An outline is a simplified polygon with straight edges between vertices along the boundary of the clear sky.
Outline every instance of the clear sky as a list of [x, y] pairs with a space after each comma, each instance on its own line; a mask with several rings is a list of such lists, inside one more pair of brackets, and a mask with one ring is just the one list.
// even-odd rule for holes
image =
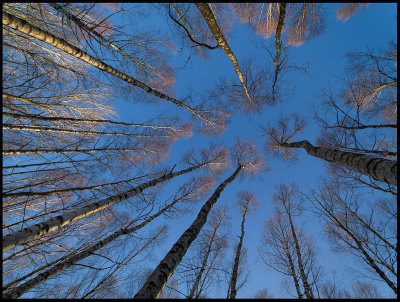
[[[267, 106], [259, 113], [245, 114], [238, 112], [232, 115], [225, 131], [222, 135], [208, 136], [195, 133], [189, 138], [180, 137], [171, 147], [170, 154], [162, 165], [171, 167], [177, 163], [176, 171], [187, 167], [182, 162], [182, 156], [190, 149], [206, 149], [212, 142], [230, 147], [234, 144], [236, 137], [253, 140], [266, 159], [269, 171], [260, 174], [256, 180], [234, 180], [222, 193], [217, 204], [228, 207], [231, 220], [231, 238], [227, 256], [231, 256], [233, 247], [240, 233], [241, 216], [238, 208], [233, 206], [236, 202], [238, 192], [242, 190], [251, 190], [258, 199], [259, 205], [256, 212], [248, 214], [245, 227], [244, 247], [247, 251], [247, 263], [250, 274], [247, 283], [238, 291], [237, 298], [253, 298], [257, 292], [265, 288], [274, 298], [285, 298], [289, 297], [282, 285], [283, 275], [265, 266], [260, 259], [258, 251], [262, 234], [263, 223], [273, 215], [273, 205], [271, 199], [277, 185], [282, 184], [297, 183], [301, 192], [320, 184], [321, 177], [327, 174], [327, 163], [317, 158], [307, 155], [304, 150], [297, 151], [298, 161], [288, 162], [273, 157], [266, 152], [265, 144], [266, 140], [261, 128], [266, 126], [269, 121], [273, 125], [281, 113], [287, 114], [298, 113], [309, 122], [304, 132], [298, 136], [298, 140], [306, 139], [314, 144], [319, 135], [319, 129], [313, 119], [313, 108], [318, 108], [321, 89], [330, 87], [334, 91], [340, 90], [341, 84], [337, 79], [344, 75], [346, 64], [345, 52], [385, 48], [390, 40], [397, 37], [397, 4], [372, 4], [358, 12], [345, 23], [338, 21], [335, 16], [336, 4], [325, 4], [325, 29], [322, 34], [298, 47], [289, 47], [288, 54], [290, 62], [296, 66], [309, 66], [307, 73], [292, 71], [286, 74], [284, 80], [292, 92], [274, 107]], [[236, 79], [233, 65], [222, 49], [207, 50], [208, 58], [204, 59], [191, 54], [190, 62], [186, 64], [190, 51], [186, 48], [171, 54], [170, 64], [174, 67], [185, 67], [178, 70], [173, 88], [173, 92], [177, 99], [183, 99], [191, 89], [194, 98], [211, 89], [221, 76]], [[314, 241], [316, 248], [316, 262], [322, 266], [328, 278], [332, 279], [334, 275], [340, 286], [351, 290], [351, 284], [356, 280], [365, 281], [354, 270], [354, 258], [333, 251], [332, 246], [326, 239], [321, 223], [309, 213], [305, 212], [301, 217], [296, 217], [296, 225], [304, 225], [304, 230]], [[235, 167], [231, 166], [219, 177], [205, 199], [191, 206], [191, 213], [171, 219], [158, 218], [138, 233], [144, 236], [165, 222], [168, 226], [168, 237], [154, 251], [152, 257], [138, 264], [141, 269], [154, 269], [176, 241], [191, 224], [201, 207], [219, 184], [233, 173]], [[273, 45], [274, 34], [267, 41], [260, 35], [254, 34], [247, 25], [236, 21], [229, 37], [229, 44], [239, 62], [252, 56], [258, 65], [273, 67], [272, 60], [266, 51], [256, 47], [257, 42]], [[192, 116], [186, 111], [166, 102], [150, 103], [134, 102], [134, 98], [125, 98], [118, 96], [115, 100], [115, 105], [118, 116], [114, 120], [129, 122], [142, 122], [162, 113], [174, 114], [188, 120]], [[151, 28], [170, 34], [166, 21], [165, 14], [161, 16], [154, 10], [143, 20], [130, 26], [133, 34], [137, 28]], [[178, 186], [189, 179], [190, 175], [176, 178], [168, 184], [160, 195], [160, 200], [168, 198]], [[226, 285], [219, 288], [210, 288], [207, 297], [226, 298]], [[383, 282], [375, 282], [383, 297], [393, 298], [393, 291]], [[126, 20], [111, 17], [113, 24], [124, 27]], [[139, 7], [146, 4], [134, 4]], [[128, 9], [130, 4], [124, 4]]]
[[[319, 36], [298, 47], [289, 47], [289, 59], [297, 66], [309, 65], [308, 74], [294, 71], [286, 75], [285, 79], [294, 91], [275, 107], [265, 107], [262, 113], [248, 115], [237, 113], [232, 116], [226, 131], [220, 136], [208, 137], [196, 134], [189, 138], [181, 138], [172, 146], [170, 156], [165, 162], [172, 165], [180, 161], [181, 156], [190, 148], [205, 148], [211, 141], [231, 146], [236, 136], [254, 139], [259, 149], [265, 151], [265, 139], [260, 128], [268, 122], [274, 123], [280, 112], [301, 114], [308, 122], [306, 130], [298, 139], [306, 139], [314, 144], [319, 132], [312, 118], [312, 105], [318, 106], [320, 89], [328, 87], [328, 79], [333, 90], [340, 89], [340, 83], [333, 78], [342, 76], [346, 65], [345, 53], [351, 51], [364, 51], [368, 48], [384, 48], [390, 39], [397, 37], [396, 24], [396, 4], [373, 4], [357, 13], [345, 23], [338, 21], [335, 16], [336, 4], [325, 4], [326, 8], [325, 14], [326, 26], [325, 31]], [[261, 175], [263, 179], [258, 181], [236, 180], [224, 190], [217, 204], [229, 206], [231, 219], [232, 235], [240, 235], [240, 221], [239, 210], [232, 206], [236, 201], [237, 192], [245, 189], [254, 192], [259, 202], [257, 213], [250, 213], [246, 222], [246, 233], [243, 246], [248, 249], [247, 260], [250, 271], [250, 279], [238, 293], [237, 298], [252, 298], [259, 290], [266, 288], [275, 297], [288, 297], [281, 284], [282, 275], [265, 266], [261, 261], [257, 252], [262, 233], [263, 222], [272, 216], [273, 208], [271, 200], [275, 185], [296, 182], [301, 190], [316, 186], [319, 180], [327, 171], [327, 165], [319, 159], [308, 156], [305, 151], [301, 150], [297, 161], [290, 164], [266, 155], [269, 171]], [[192, 54], [190, 64], [178, 72], [173, 89], [177, 97], [184, 97], [189, 87], [198, 94], [211, 88], [221, 75], [235, 77], [233, 66], [221, 49], [208, 51], [209, 58], [201, 59]], [[349, 268], [354, 260], [332, 251], [329, 243], [325, 240], [322, 226], [308, 212], [296, 220], [299, 225], [304, 222], [304, 230], [313, 238], [317, 248], [317, 260], [328, 275], [334, 273], [340, 284], [351, 284], [357, 276]], [[265, 50], [255, 48], [254, 41], [263, 41], [271, 44], [272, 36], [268, 41], [250, 31], [249, 27], [236, 21], [228, 42], [239, 61], [253, 55], [258, 64], [266, 64], [272, 68], [271, 59]], [[146, 264], [149, 268], [155, 268], [182, 233], [191, 223], [204, 202], [199, 202], [194, 206], [191, 214], [166, 221], [169, 227], [168, 238], [155, 252], [154, 258]], [[123, 101], [117, 109], [121, 120], [133, 120], [138, 113], [143, 118], [143, 108], [147, 108], [150, 117], [156, 109], [176, 112], [171, 104], [140, 105], [140, 111], [136, 111], [137, 105]], [[173, 56], [173, 65], [183, 66], [188, 56], [189, 51], [185, 50]], [[165, 19], [153, 16], [149, 21], [154, 27], [166, 30]], [[378, 282], [382, 294], [386, 297], [393, 297], [390, 288]], [[234, 167], [230, 167], [216, 183], [215, 187], [233, 172]], [[209, 293], [209, 297], [225, 297], [224, 288], [215, 295]], [[176, 182], [185, 180], [177, 178]]]

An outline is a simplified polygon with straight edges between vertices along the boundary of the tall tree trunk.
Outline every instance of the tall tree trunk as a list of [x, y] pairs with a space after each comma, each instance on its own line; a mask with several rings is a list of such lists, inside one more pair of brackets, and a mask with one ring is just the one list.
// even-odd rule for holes
[[133, 78], [103, 62], [93, 57], [87, 53], [64, 40], [19, 18], [3, 11], [3, 24], [13, 29], [24, 33], [28, 35], [53, 46], [75, 57], [80, 59], [97, 68], [113, 75], [144, 90], [149, 93], [157, 97], [171, 102], [190, 111], [193, 114], [197, 116], [201, 119], [207, 122], [207, 120], [193, 109], [180, 101], [173, 98], [148, 86], [140, 81]]
[[142, 124], [130, 123], [118, 122], [104, 119], [104, 120], [81, 119], [65, 117], [54, 117], [42, 116], [26, 114], [21, 114], [5, 112], [1, 112], [3, 116], [11, 117], [17, 119], [28, 119], [53, 122], [56, 121], [69, 121], [79, 123], [106, 123], [126, 126], [141, 127], [156, 129], [165, 129], [177, 131], [171, 126], [162, 126]]
[[241, 71], [237, 60], [221, 31], [214, 14], [207, 3], [195, 3], [203, 16], [216, 40], [218, 44], [223, 50], [224, 52], [229, 58], [232, 62], [235, 70], [244, 89], [246, 95], [251, 105], [252, 100], [244, 80], [243, 75]]
[[12, 130], [26, 131], [41, 132], [47, 132], [66, 133], [70, 133], [79, 135], [83, 136], [92, 134], [95, 135], [109, 135], [130, 136], [143, 138], [146, 137], [150, 138], [157, 137], [167, 137], [167, 135], [161, 135], [153, 134], [155, 135], [147, 134], [133, 133], [113, 132], [91, 131], [81, 130], [63, 129], [41, 126], [31, 126], [21, 125], [3, 124], [3, 129]]
[[[131, 182], [138, 179], [138, 177], [130, 179], [116, 182], [97, 185], [81, 187], [78, 187], [62, 189], [50, 191], [39, 192], [27, 191], [12, 193], [3, 193], [3, 198], [10, 198], [24, 196], [50, 196], [52, 195], [75, 191], [82, 191], [95, 189], [109, 186], [116, 185], [122, 183], [126, 183]], [[39, 185], [37, 184], [30, 185], [34, 187], [35, 187]], [[27, 186], [23, 187], [26, 188]]]
[[350, 212], [352, 216], [356, 218], [364, 227], [380, 239], [386, 246], [390, 248], [397, 253], [396, 247], [385, 239], [374, 229], [366, 222], [355, 212], [342, 200], [339, 198], [338, 197], [338, 201], [344, 206], [346, 210]]
[[281, 53], [281, 34], [284, 24], [285, 17], [286, 11], [286, 3], [280, 3], [279, 6], [279, 15], [278, 22], [276, 30], [275, 40], [276, 52], [276, 56], [274, 60], [275, 69], [274, 80], [272, 88], [273, 93], [274, 93], [278, 75], [279, 69], [279, 64], [278, 64]]
[[301, 276], [301, 280], [302, 280], [305, 292], [307, 299], [314, 299], [314, 296], [310, 286], [308, 282], [307, 277], [304, 270], [302, 258], [299, 244], [295, 230], [291, 217], [290, 213], [288, 212], [287, 212], [289, 219], [291, 230], [292, 235], [295, 243], [295, 248], [298, 261], [299, 268]]
[[27, 278], [37, 272], [45, 269], [55, 263], [59, 262], [58, 264], [21, 285], [3, 294], [3, 298], [7, 298], [14, 299], [18, 297], [61, 272], [62, 271], [70, 267], [79, 261], [91, 255], [96, 251], [121, 236], [126, 234], [130, 234], [142, 228], [156, 218], [164, 213], [189, 194], [189, 193], [179, 198], [176, 199], [171, 203], [155, 214], [151, 216], [143, 222], [135, 227], [122, 229], [101, 240], [97, 243], [90, 246], [84, 250], [72, 256], [65, 256], [57, 260], [52, 263], [41, 268], [7, 285], [8, 287]]
[[377, 265], [376, 263], [372, 258], [362, 246], [361, 242], [360, 242], [354, 237], [352, 237], [362, 254], [365, 256], [366, 260], [366, 261], [375, 271], [388, 285], [395, 293], [397, 296], [397, 288], [396, 286], [386, 275]]
[[[299, 282], [296, 274], [294, 265], [293, 260], [291, 256], [289, 251], [287, 251], [287, 255], [289, 262], [291, 273], [291, 274], [293, 278], [296, 290], [299, 297], [299, 299], [303, 299], [303, 295], [301, 292]], [[287, 249], [289, 249], [288, 246]]]
[[203, 279], [199, 289], [196, 294], [195, 299], [199, 299], [201, 294], [202, 294], [205, 284], [207, 280], [207, 277], [209, 273], [212, 269], [212, 267], [214, 264], [214, 263], [218, 256], [218, 251], [217, 249], [212, 259], [211, 260], [207, 270], [206, 271]]
[[280, 146], [291, 148], [303, 148], [311, 155], [346, 167], [357, 172], [364, 174], [375, 179], [376, 180], [385, 182], [392, 185], [397, 186], [397, 161], [379, 158], [376, 158], [361, 154], [346, 152], [324, 147], [315, 147], [304, 139], [303, 141], [290, 143], [284, 143]]
[[246, 207], [242, 217], [241, 228], [241, 234], [238, 246], [237, 246], [234, 263], [230, 283], [230, 299], [235, 299], [236, 297], [237, 291], [236, 287], [238, 271], [239, 264], [241, 251], [245, 232], [244, 229], [245, 218], [247, 213], [248, 208]]
[[179, 263], [182, 259], [193, 240], [197, 237], [201, 229], [205, 223], [208, 215], [211, 209], [215, 204], [220, 196], [221, 193], [228, 184], [234, 180], [242, 168], [240, 164], [232, 175], [220, 184], [208, 201], [203, 206], [197, 216], [191, 225], [182, 235], [173, 246], [164, 258], [149, 277], [134, 298], [137, 299], [154, 299], [159, 297], [163, 288]]
[[195, 170], [211, 163], [207, 162], [187, 169], [167, 174], [163, 176], [140, 185], [134, 188], [121, 193], [83, 207], [65, 213], [50, 219], [46, 221], [7, 235], [3, 237], [3, 253], [14, 247], [22, 244], [69, 224], [72, 222], [97, 212], [140, 193], [144, 190], [175, 177]]
[[364, 261], [370, 265], [378, 275], [382, 278], [395, 293], [397, 296], [397, 288], [396, 286], [386, 275], [378, 266], [374, 260], [363, 247], [361, 242], [357, 239], [356, 235], [351, 232], [333, 213], [318, 201], [317, 201], [322, 208], [331, 220], [341, 229], [346, 233], [353, 239], [356, 244], [358, 248], [358, 251], [365, 257]]
[[214, 230], [210, 239], [206, 253], [203, 259], [201, 268], [199, 272], [196, 277], [195, 281], [192, 287], [189, 296], [188, 295], [187, 299], [193, 299], [193, 297], [197, 289], [204, 271], [207, 264], [208, 258], [211, 252], [212, 246], [214, 239], [216, 233], [218, 229], [218, 225]]
[[58, 153], [62, 154], [67, 153], [91, 153], [95, 152], [114, 151], [151, 151], [150, 149], [140, 148], [109, 148], [87, 149], [66, 149], [60, 148], [62, 149], [44, 149], [22, 150], [3, 150], [2, 154], [5, 155], [13, 155], [32, 154], [53, 153]]
[[395, 284], [389, 279], [383, 271], [379, 268], [374, 260], [363, 247], [362, 244], [351, 231], [347, 229], [347, 227], [342, 224], [336, 217], [330, 214], [329, 214], [335, 221], [342, 230], [343, 230], [353, 239], [357, 246], [359, 250], [365, 258], [364, 261], [366, 261], [374, 270], [388, 285], [395, 293], [397, 296], [397, 288]]

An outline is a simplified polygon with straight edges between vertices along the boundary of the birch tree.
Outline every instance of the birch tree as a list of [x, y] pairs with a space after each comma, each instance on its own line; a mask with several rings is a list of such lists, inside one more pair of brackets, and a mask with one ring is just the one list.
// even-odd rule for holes
[[218, 22], [213, 12], [208, 3], [197, 3], [196, 5], [207, 23], [210, 30], [214, 36], [219, 46], [223, 49], [224, 53], [228, 56], [232, 63], [235, 69], [235, 71], [244, 90], [247, 98], [249, 102], [249, 107], [251, 107], [252, 102], [252, 98], [245, 83], [243, 75], [238, 62], [230, 47], [221, 31], [220, 26], [219, 28]]
[[308, 200], [314, 205], [316, 211], [326, 224], [325, 230], [330, 239], [341, 251], [345, 251], [354, 255], [368, 270], [370, 274], [381, 279], [397, 294], [397, 288], [396, 281], [397, 275], [396, 264], [397, 254], [391, 241], [397, 236], [388, 235], [395, 230], [391, 225], [396, 222], [392, 220], [394, 216], [388, 216], [382, 221], [383, 233], [382, 232], [375, 223], [379, 224], [371, 215], [369, 221], [363, 212], [358, 197], [351, 187], [345, 187], [336, 182], [331, 184], [326, 184], [318, 190], [312, 190], [311, 193], [306, 195]]
[[297, 116], [292, 114], [292, 118], [294, 125], [290, 129], [289, 125], [290, 117], [282, 117], [278, 122], [278, 127], [275, 128], [270, 126], [265, 129], [265, 132], [268, 137], [267, 144], [268, 148], [273, 152], [282, 152], [283, 156], [290, 157], [293, 149], [303, 148], [308, 154], [345, 167], [391, 185], [397, 186], [397, 161], [368, 156], [363, 154], [341, 151], [334, 148], [316, 147], [312, 145], [309, 141], [304, 140], [297, 142], [293, 142], [293, 138], [296, 133], [301, 132], [306, 124]]
[[[134, 69], [137, 76], [143, 81], [152, 83], [158, 89], [165, 91], [170, 90], [175, 74], [173, 69], [168, 66], [168, 55], [160, 50], [163, 45], [168, 45], [168, 39], [163, 39], [154, 36], [154, 31], [152, 37], [147, 37], [145, 33], [133, 35], [128, 32], [122, 27], [115, 26], [111, 20], [111, 16], [104, 17], [101, 8], [102, 4], [92, 5], [94, 4], [65, 4], [61, 5], [54, 3], [48, 4], [57, 11], [63, 18], [63, 25], [71, 27], [81, 46], [94, 52], [97, 58], [101, 58], [106, 61], [110, 53], [120, 62], [121, 68], [125, 64], [129, 63], [129, 70]], [[113, 19], [117, 16], [122, 17], [124, 13], [124, 9], [117, 4], [112, 15]], [[100, 45], [100, 51], [97, 51], [95, 43]], [[134, 11], [129, 12], [137, 17]]]
[[[397, 111], [397, 98], [396, 53], [397, 45], [392, 41], [382, 50], [369, 50], [365, 52], [347, 53], [348, 63], [346, 70], [346, 76], [343, 80], [344, 88], [339, 92], [324, 90], [322, 94], [322, 106], [315, 110], [315, 117], [321, 127], [321, 134], [317, 141], [318, 145], [380, 158], [395, 160], [397, 155], [397, 139], [396, 135], [397, 121], [393, 114]], [[380, 182], [343, 166], [331, 164], [329, 168], [331, 173], [338, 176], [342, 181], [350, 185], [369, 188], [372, 192], [377, 190], [394, 195], [398, 193], [395, 185]]]
[[244, 236], [245, 234], [245, 221], [248, 211], [255, 211], [257, 206], [258, 202], [254, 195], [248, 191], [240, 191], [238, 195], [237, 205], [239, 206], [242, 216], [241, 229], [241, 234], [239, 237], [239, 243], [237, 246], [234, 260], [234, 264], [232, 270], [229, 289], [230, 289], [229, 294], [229, 299], [235, 299], [237, 292], [237, 284], [236, 286], [238, 276], [238, 272], [242, 250]]
[[[201, 177], [192, 180], [189, 185], [182, 186], [175, 195], [171, 202], [149, 217], [142, 222], [134, 226], [131, 225], [137, 223], [135, 220], [130, 221], [127, 225], [103, 239], [102, 239], [78, 252], [72, 253], [58, 260], [56, 264], [52, 267], [46, 266], [37, 271], [43, 271], [33, 278], [26, 282], [7, 291], [4, 295], [11, 298], [16, 298], [31, 290], [42, 283], [52, 278], [64, 270], [74, 265], [78, 262], [92, 255], [112, 242], [122, 236], [131, 234], [136, 232], [161, 215], [165, 214], [173, 209], [178, 203], [191, 202], [196, 201], [204, 195], [213, 183], [212, 179], [208, 177]], [[9, 288], [16, 283], [11, 283], [5, 288]], [[21, 278], [17, 281], [19, 282], [23, 281], [27, 276], [25, 278]], [[85, 295], [88, 296], [90, 292]]]
[[289, 186], [285, 185], [281, 185], [277, 187], [277, 192], [273, 196], [273, 200], [278, 206], [278, 212], [281, 212], [287, 215], [288, 221], [290, 226], [290, 230], [292, 237], [297, 258], [297, 262], [301, 280], [304, 288], [305, 295], [307, 299], [315, 299], [314, 294], [311, 287], [309, 277], [306, 273], [305, 268], [304, 258], [304, 254], [301, 250], [298, 237], [298, 232], [293, 221], [293, 216], [301, 216], [301, 210], [302, 204], [298, 201], [294, 200], [296, 197], [296, 188], [294, 184]]
[[13, 15], [3, 11], [3, 24], [13, 29], [26, 34], [62, 50], [67, 53], [78, 58], [91, 65], [99, 69], [115, 76], [129, 83], [134, 85], [159, 98], [166, 100], [186, 109], [206, 123], [216, 124], [212, 121], [212, 117], [208, 118], [200, 112], [192, 108], [183, 102], [169, 96], [156, 90], [142, 82], [128, 75], [97, 59], [73, 45], [49, 32], [43, 30]]
[[301, 278], [296, 267], [296, 256], [293, 241], [288, 220], [283, 214], [276, 214], [264, 223], [264, 229], [261, 249], [260, 247], [261, 258], [266, 265], [288, 276], [293, 283], [296, 293], [295, 297], [302, 299], [304, 298], [304, 292], [300, 286], [300, 282]]
[[158, 184], [180, 175], [188, 173], [202, 167], [210, 165], [217, 165], [224, 155], [217, 151], [209, 155], [212, 157], [199, 165], [175, 172], [170, 171], [169, 173], [140, 185], [134, 188], [80, 208], [70, 211], [35, 225], [7, 235], [3, 239], [3, 252], [4, 252], [14, 247], [38, 237], [42, 236], [47, 233], [67, 225], [73, 221], [78, 220], [86, 216], [90, 215], [128, 198], [140, 193], [147, 188], [155, 186]]
[[[188, 294], [185, 298], [190, 299], [196, 299], [204, 297], [209, 287], [213, 288], [220, 283], [219, 278], [220, 272], [224, 270], [223, 265], [221, 262], [225, 254], [224, 252], [227, 246], [227, 239], [226, 241], [228, 218], [227, 208], [220, 206], [216, 206], [215, 210], [211, 212], [206, 224], [196, 240], [191, 246], [185, 257], [177, 268], [175, 274], [182, 275], [187, 281]], [[187, 255], [190, 255], [189, 259]]]
[[237, 163], [237, 167], [231, 176], [221, 183], [202, 207], [197, 216], [191, 225], [182, 235], [173, 246], [164, 258], [152, 273], [134, 298], [157, 298], [171, 275], [184, 256], [191, 243], [195, 240], [206, 221], [211, 209], [218, 200], [225, 187], [234, 180], [242, 169], [249, 174], [253, 174], [259, 172], [263, 163], [255, 145], [248, 141], [238, 141], [233, 147], [231, 153]]
[[[234, 173], [218, 186], [216, 190], [207, 202], [203, 206], [193, 223], [183, 234], [174, 245], [157, 267], [149, 277], [134, 298], [158, 298], [163, 288], [189, 247], [192, 242], [197, 236], [205, 222], [212, 207], [218, 199], [220, 194], [228, 184], [234, 180], [242, 168], [242, 166], [238, 166]], [[158, 279], [158, 282], [154, 281]]]

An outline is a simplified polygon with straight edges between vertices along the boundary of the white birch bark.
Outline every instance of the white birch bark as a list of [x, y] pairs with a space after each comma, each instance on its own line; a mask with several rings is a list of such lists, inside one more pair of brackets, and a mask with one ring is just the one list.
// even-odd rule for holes
[[235, 71], [238, 76], [241, 83], [244, 89], [246, 95], [251, 105], [252, 100], [244, 80], [243, 75], [241, 71], [237, 60], [221, 31], [214, 14], [207, 3], [195, 3], [203, 16], [216, 40], [218, 44], [223, 50], [224, 52], [229, 58], [233, 64]]
[[[79, 261], [89, 256], [101, 248], [105, 246], [122, 235], [133, 233], [142, 228], [156, 218], [164, 213], [189, 194], [186, 194], [180, 198], [175, 199], [175, 200], [158, 212], [150, 217], [139, 225], [129, 228], [122, 229], [101, 240], [97, 243], [72, 256], [65, 256], [56, 261], [35, 271], [40, 271], [56, 263], [53, 267], [31, 279], [23, 284], [3, 294], [3, 298], [15, 299], [42, 283], [56, 275], [62, 271], [70, 267]], [[11, 282], [8, 287], [16, 283], [15, 282]], [[21, 278], [16, 281], [21, 281], [26, 278]]]
[[190, 111], [190, 112], [206, 122], [210, 122], [203, 117], [194, 109], [193, 109], [182, 102], [154, 89], [140, 81], [135, 79], [128, 75], [93, 57], [87, 53], [64, 40], [23, 20], [17, 17], [3, 11], [3, 24], [13, 29], [24, 33], [28, 35], [53, 46], [75, 57], [80, 59], [93, 66], [101, 70], [111, 74], [146, 91], [147, 92], [157, 97], [171, 102]]
[[234, 180], [242, 168], [240, 164], [232, 175], [220, 184], [208, 201], [203, 206], [195, 219], [191, 225], [182, 235], [173, 246], [164, 258], [148, 278], [142, 287], [134, 297], [136, 299], [153, 299], [158, 298], [168, 280], [172, 275], [175, 269], [182, 259], [190, 245], [197, 236], [205, 223], [208, 215], [211, 209], [215, 204], [220, 196], [221, 193], [228, 184]]
[[281, 146], [291, 148], [303, 148], [311, 155], [346, 167], [352, 170], [363, 174], [373, 178], [379, 181], [385, 182], [392, 185], [397, 186], [397, 161], [373, 157], [362, 154], [341, 151], [334, 149], [322, 147], [314, 147], [309, 141], [304, 140], [299, 142], [287, 143], [282, 144]]
[[204, 163], [199, 165], [191, 167], [187, 169], [167, 174], [163, 176], [140, 185], [134, 188], [110, 197], [83, 207], [65, 213], [38, 224], [28, 227], [16, 232], [11, 233], [3, 237], [3, 252], [10, 250], [10, 249], [44, 235], [54, 230], [62, 227], [82, 218], [97, 212], [140, 193], [144, 190], [175, 177], [192, 171], [205, 166], [210, 163]]

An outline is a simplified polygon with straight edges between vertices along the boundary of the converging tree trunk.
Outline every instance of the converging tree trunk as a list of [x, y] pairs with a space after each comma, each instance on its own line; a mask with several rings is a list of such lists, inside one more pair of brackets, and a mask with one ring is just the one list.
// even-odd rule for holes
[[275, 41], [276, 51], [276, 56], [274, 60], [275, 70], [274, 79], [272, 89], [273, 93], [275, 90], [275, 86], [277, 81], [279, 69], [279, 59], [281, 55], [281, 46], [282, 44], [281, 39], [281, 35], [284, 24], [285, 17], [286, 11], [286, 3], [280, 3], [279, 6], [279, 14], [278, 23], [276, 29]]
[[134, 297], [136, 299], [153, 299], [158, 298], [165, 285], [182, 259], [190, 245], [197, 236], [205, 223], [208, 215], [211, 209], [219, 199], [220, 195], [227, 185], [234, 180], [239, 173], [243, 166], [239, 165], [232, 175], [220, 184], [208, 201], [203, 206], [195, 219], [191, 225], [182, 235], [173, 246], [164, 258], [148, 278], [142, 287]]
[[195, 293], [198, 288], [199, 285], [203, 274], [207, 265], [208, 259], [211, 252], [214, 241], [215, 236], [221, 221], [219, 223], [214, 229], [208, 244], [206, 253], [203, 258], [202, 265], [199, 272], [196, 277], [195, 281], [192, 287], [189, 295], [186, 299], [193, 299]]
[[34, 239], [54, 230], [62, 227], [82, 218], [97, 212], [140, 193], [144, 190], [175, 177], [195, 170], [211, 163], [207, 162], [196, 166], [191, 167], [187, 169], [175, 172], [172, 172], [163, 176], [140, 185], [134, 188], [121, 193], [102, 200], [63, 214], [50, 219], [46, 221], [7, 235], [3, 237], [3, 252]]
[[291, 229], [292, 234], [295, 245], [295, 247], [300, 273], [301, 279], [303, 283], [304, 288], [307, 299], [314, 299], [314, 296], [312, 290], [310, 286], [304, 269], [302, 257], [299, 244], [295, 230], [292, 220], [290, 212], [287, 212]]
[[299, 142], [285, 143], [281, 144], [282, 147], [295, 148], [303, 148], [311, 155], [346, 167], [357, 172], [364, 174], [375, 179], [376, 180], [385, 182], [389, 184], [397, 186], [397, 161], [379, 158], [376, 158], [361, 154], [346, 152], [324, 147], [314, 147], [309, 141], [304, 140]]
[[[395, 283], [390, 280], [385, 271], [382, 270], [378, 265], [378, 263], [386, 267], [385, 265], [378, 260], [378, 262], [368, 253], [367, 249], [369, 248], [368, 241], [361, 237], [355, 229], [351, 228], [343, 217], [341, 217], [334, 211], [335, 207], [332, 207], [330, 194], [334, 194], [330, 190], [326, 190], [325, 195], [313, 195], [311, 201], [316, 208], [319, 208], [320, 214], [325, 217], [327, 225], [332, 225], [331, 230], [332, 228], [331, 234], [337, 229], [345, 232], [346, 236], [339, 235], [339, 238], [344, 238], [348, 235], [348, 240], [339, 239], [344, 242], [347, 247], [349, 247], [353, 254], [357, 256], [364, 262], [372, 268], [376, 273], [394, 292], [397, 296], [397, 287]], [[354, 240], [355, 246], [350, 242]], [[397, 277], [397, 274], [393, 274]]]
[[287, 247], [287, 251], [286, 255], [289, 263], [290, 272], [293, 278], [294, 283], [295, 285], [296, 291], [299, 297], [299, 299], [303, 299], [303, 295], [301, 291], [299, 282], [298, 278], [296, 274], [295, 268], [292, 257], [289, 251], [289, 247]]
[[224, 52], [229, 58], [232, 62], [235, 69], [236, 74], [237, 74], [242, 85], [245, 91], [247, 97], [251, 105], [252, 100], [248, 90], [241, 71], [237, 60], [225, 38], [222, 33], [214, 14], [207, 3], [196, 3], [197, 6], [204, 18], [208, 25], [218, 44], [223, 50]]
[[149, 93], [157, 97], [171, 102], [190, 111], [190, 112], [206, 122], [209, 122], [194, 109], [188, 106], [180, 101], [173, 98], [148, 86], [140, 81], [133, 78], [103, 62], [93, 57], [87, 53], [64, 40], [17, 17], [3, 11], [3, 24], [13, 29], [24, 33], [28, 35], [53, 46], [73, 56], [78, 58], [99, 69], [115, 76], [144, 90]]
[[65, 256], [31, 273], [26, 276], [15, 281], [7, 285], [7, 288], [17, 283], [22, 281], [28, 277], [47, 268], [48, 267], [56, 263], [53, 267], [31, 279], [18, 287], [14, 288], [3, 294], [3, 298], [15, 299], [42, 283], [75, 264], [79, 261], [91, 255], [96, 251], [108, 244], [119, 237], [124, 235], [133, 233], [139, 230], [171, 208], [180, 201], [192, 193], [193, 192], [188, 192], [179, 198], [177, 198], [172, 202], [140, 224], [130, 228], [127, 227], [115, 232], [109, 236], [90, 246], [84, 250], [71, 256]]
[[245, 219], [247, 212], [248, 208], [245, 208], [242, 218], [241, 227], [241, 233], [238, 246], [237, 246], [234, 263], [230, 283], [229, 289], [230, 287], [230, 294], [229, 298], [231, 299], [235, 299], [236, 297], [237, 291], [236, 287], [238, 272], [240, 258], [242, 247], [244, 235], [245, 234], [244, 227]]

